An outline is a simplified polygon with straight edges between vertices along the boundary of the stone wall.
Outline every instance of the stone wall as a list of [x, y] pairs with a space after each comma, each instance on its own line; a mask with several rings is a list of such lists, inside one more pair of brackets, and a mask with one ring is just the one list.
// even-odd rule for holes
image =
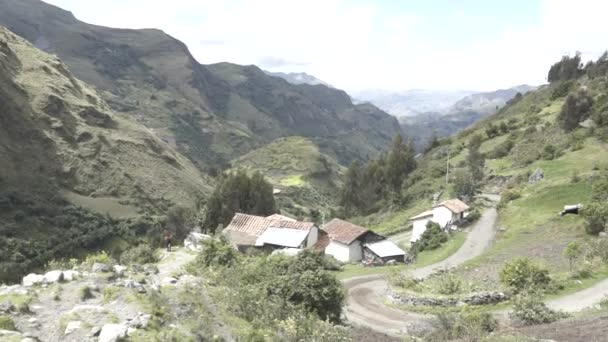
[[508, 299], [508, 297], [505, 293], [499, 292], [480, 292], [468, 294], [460, 296], [448, 297], [439, 297], [421, 296], [409, 293], [397, 293], [389, 288], [387, 291], [387, 296], [392, 303], [410, 306], [441, 306], [446, 307], [450, 306], [473, 305], [481, 305], [496, 304], [504, 301]]

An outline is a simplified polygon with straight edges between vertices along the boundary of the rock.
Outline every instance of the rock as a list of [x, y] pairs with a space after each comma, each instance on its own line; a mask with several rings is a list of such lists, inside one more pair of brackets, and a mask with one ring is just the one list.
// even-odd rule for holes
[[44, 276], [42, 275], [35, 274], [31, 273], [33, 274], [29, 274], [22, 279], [22, 282], [23, 286], [28, 286], [26, 287], [43, 284], [44, 280]]
[[31, 317], [33, 318], [28, 319], [28, 323], [33, 324], [37, 324], [38, 320], [34, 317]]
[[[6, 330], [0, 330], [0, 337], [5, 337], [10, 338], [8, 337], [17, 338], [21, 338], [22, 336], [22, 334], [16, 331]], [[0, 339], [0, 340], [4, 340], [2, 339]]]
[[127, 267], [120, 265], [114, 265], [113, 268], [112, 268], [116, 276], [122, 277], [127, 269]]
[[93, 327], [90, 332], [89, 335], [93, 337], [95, 337], [99, 336], [100, 332], [101, 332], [101, 328], [99, 327]]
[[94, 311], [101, 312], [105, 310], [103, 306], [95, 305], [77, 305], [69, 311], [68, 314], [76, 313], [82, 311]]
[[604, 231], [603, 231], [599, 233], [599, 237], [601, 238], [605, 238], [608, 237], [608, 233]]
[[202, 243], [204, 240], [211, 239], [211, 236], [199, 233], [193, 232], [191, 232], [186, 238], [184, 241], [184, 247], [191, 250], [196, 251], [198, 251], [202, 249]]
[[173, 285], [177, 283], [178, 281], [179, 280], [173, 277], [167, 277], [162, 280], [161, 284], [166, 285]]
[[64, 275], [62, 271], [58, 270], [53, 270], [55, 271], [50, 271], [45, 274], [44, 277], [44, 282], [48, 284], [53, 283], [57, 283], [63, 281], [64, 277]]
[[68, 270], [63, 272], [63, 277], [64, 281], [70, 282], [77, 279], [79, 276], [80, 278], [80, 272], [73, 270]]
[[139, 317], [141, 324], [141, 328], [145, 329], [146, 328], [147, 328], [149, 324], [151, 319], [152, 319], [152, 315], [148, 314], [142, 314], [144, 315], [139, 315]]
[[80, 321], [72, 321], [67, 324], [64, 334], [66, 335], [70, 334], [75, 331], [80, 329], [82, 325], [82, 322]]
[[25, 337], [27, 338], [24, 338], [20, 341], [23, 342], [37, 342], [37, 340], [33, 338], [29, 337]]
[[127, 279], [123, 284], [124, 287], [127, 288], [135, 289], [140, 293], [145, 293], [146, 291], [145, 287], [142, 284], [131, 279]]
[[109, 269], [108, 265], [101, 263], [94, 263], [91, 269], [93, 273], [108, 272], [109, 272], [110, 269]]
[[153, 264], [147, 264], [143, 266], [143, 272], [147, 275], [157, 274], [159, 272], [157, 266]]
[[127, 337], [128, 329], [126, 325], [120, 324], [105, 324], [101, 329], [99, 336], [99, 342], [117, 342]]
[[131, 327], [127, 328], [127, 336], [132, 336], [138, 329], [136, 328]]
[[540, 181], [544, 178], [544, 174], [543, 170], [539, 168], [540, 169], [536, 169], [529, 177], [528, 181], [530, 184], [534, 184], [539, 182]]
[[15, 306], [14, 305], [10, 300], [7, 300], [0, 303], [0, 312], [5, 313], [7, 313], [11, 312], [15, 310]]

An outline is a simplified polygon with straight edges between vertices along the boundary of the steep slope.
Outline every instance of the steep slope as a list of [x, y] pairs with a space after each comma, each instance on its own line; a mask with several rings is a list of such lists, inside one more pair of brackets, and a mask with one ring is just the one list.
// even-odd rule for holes
[[117, 116], [91, 87], [74, 77], [62, 61], [35, 48], [23, 39], [0, 26], [0, 166], [0, 221], [2, 225], [1, 254], [0, 261], [0, 280], [5, 278], [7, 268], [13, 276], [22, 270], [46, 261], [49, 257], [74, 253], [76, 248], [89, 247], [116, 233], [109, 218], [69, 207], [67, 200], [97, 212], [124, 217], [132, 217], [142, 213], [165, 213], [168, 208], [174, 205], [193, 207], [201, 197], [210, 192], [210, 183], [190, 161], [172, 149], [147, 129]]
[[317, 138], [319, 145], [342, 162], [348, 162], [354, 158], [365, 158], [368, 153], [376, 153], [389, 143], [391, 137], [401, 131], [394, 119], [376, 108], [353, 106], [345, 93], [322, 86], [293, 85], [264, 73], [256, 67], [224, 66], [203, 66], [196, 61], [183, 43], [158, 30], [134, 30], [114, 29], [91, 25], [78, 21], [71, 13], [37, 0], [0, 0], [0, 23], [44, 50], [58, 55], [73, 71], [76, 76], [98, 87], [102, 96], [120, 116], [132, 118], [154, 130], [159, 137], [173, 145], [204, 169], [213, 166], [224, 166], [232, 159], [279, 137], [297, 134]]

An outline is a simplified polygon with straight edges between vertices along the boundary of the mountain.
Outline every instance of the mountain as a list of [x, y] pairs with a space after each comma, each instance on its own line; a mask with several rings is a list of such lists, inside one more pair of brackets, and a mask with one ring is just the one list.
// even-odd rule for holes
[[198, 63], [183, 43], [157, 29], [130, 30], [109, 28], [87, 24], [76, 19], [71, 13], [37, 0], [0, 0], [0, 23], [45, 51], [58, 55], [78, 78], [97, 87], [102, 97], [120, 117], [132, 119], [154, 131], [158, 136], [189, 158], [202, 170], [227, 167], [230, 160], [284, 136], [299, 135], [312, 138], [322, 151], [343, 163], [377, 153], [389, 144], [391, 137], [400, 132], [399, 124], [395, 119], [372, 105], [354, 105], [345, 92], [320, 85], [295, 85], [276, 77], [269, 76], [256, 66], [242, 66], [224, 63], [209, 66]]
[[268, 75], [281, 78], [292, 84], [323, 85], [329, 87], [333, 87], [325, 82], [313, 76], [303, 72], [297, 73], [292, 72], [290, 73], [277, 72], [263, 71]]
[[211, 192], [212, 181], [198, 170], [191, 162], [146, 128], [115, 113], [94, 88], [74, 77], [62, 61], [37, 49], [20, 37], [0, 26], [0, 166], [0, 232], [0, 281], [17, 276], [23, 271], [41, 265], [52, 258], [75, 255], [79, 249], [97, 247], [109, 239], [120, 235], [143, 234], [153, 226], [139, 225], [139, 231], [126, 229], [129, 224], [118, 222], [145, 214], [165, 214], [173, 207], [193, 208], [202, 197]]
[[447, 110], [458, 101], [465, 97], [474, 93], [473, 91], [465, 90], [426, 90], [414, 89], [398, 93], [380, 90], [366, 90], [352, 93], [353, 97], [359, 101], [370, 102], [394, 116], [399, 118], [415, 116], [422, 113], [433, 112], [442, 112]]
[[498, 90], [490, 92], [478, 93], [469, 95], [458, 101], [448, 108], [440, 111], [422, 113], [416, 116], [406, 117], [400, 118], [400, 122], [404, 131], [407, 131], [414, 141], [418, 149], [424, 148], [433, 137], [446, 137], [462, 130], [481, 119], [495, 113], [504, 106], [519, 93], [524, 94], [537, 88], [529, 85], [520, 85], [511, 88]]

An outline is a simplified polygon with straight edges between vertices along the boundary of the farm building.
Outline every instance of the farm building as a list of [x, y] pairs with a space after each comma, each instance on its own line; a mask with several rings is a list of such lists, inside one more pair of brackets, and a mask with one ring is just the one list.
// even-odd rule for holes
[[[373, 258], [383, 262], [392, 259], [399, 261], [404, 261], [405, 252], [400, 249], [395, 245], [384, 237], [377, 234], [367, 229], [339, 219], [333, 219], [322, 228], [323, 232], [327, 234], [327, 241], [324, 245], [325, 254], [334, 256], [338, 260], [342, 262], [355, 262], [360, 261], [365, 257]], [[397, 248], [400, 252], [395, 252]]]
[[318, 235], [318, 228], [311, 222], [300, 222], [288, 217], [276, 214], [266, 217], [237, 213], [233, 218], [231, 222], [222, 232], [233, 245], [240, 250], [244, 250], [250, 247], [267, 247], [272, 249], [283, 248], [308, 248], [313, 246], [317, 243]]
[[444, 229], [449, 229], [454, 228], [454, 225], [463, 220], [469, 214], [470, 207], [459, 199], [449, 199], [435, 206], [430, 210], [424, 212], [409, 219], [413, 222], [413, 228], [411, 242], [418, 241], [424, 232], [429, 221], [437, 223]]

